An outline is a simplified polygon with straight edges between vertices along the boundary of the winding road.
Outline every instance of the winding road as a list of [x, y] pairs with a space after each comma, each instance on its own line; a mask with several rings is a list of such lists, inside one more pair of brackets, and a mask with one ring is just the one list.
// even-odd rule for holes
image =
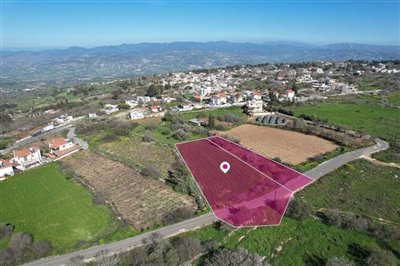
[[[111, 253], [116, 253], [125, 251], [136, 246], [140, 245], [153, 234], [155, 233], [159, 235], [163, 238], [168, 238], [172, 236], [180, 234], [184, 232], [200, 228], [210, 224], [218, 220], [213, 213], [206, 214], [171, 225], [160, 228], [153, 231], [119, 241], [103, 245], [97, 246], [67, 254], [58, 256], [50, 257], [39, 260], [26, 264], [32, 266], [37, 266], [41, 265], [45, 266], [58, 265], [65, 265], [69, 263], [71, 259], [77, 256], [82, 256], [86, 259], [90, 259], [96, 256], [100, 251], [105, 250]], [[305, 174], [316, 180], [329, 173], [350, 162], [360, 158], [389, 148], [389, 144], [381, 139], [375, 139], [376, 144], [372, 146], [349, 152], [338, 156], [319, 165], [306, 173]]]
[[52, 130], [43, 133], [37, 136], [29, 136], [16, 142], [9, 147], [5, 148], [7, 149], [0, 150], [0, 155], [4, 155], [12, 151], [13, 150], [18, 149], [33, 142], [40, 140], [42, 138], [47, 135], [56, 133], [68, 128], [72, 126], [83, 119], [85, 118], [83, 117], [78, 117], [72, 121], [57, 127]]

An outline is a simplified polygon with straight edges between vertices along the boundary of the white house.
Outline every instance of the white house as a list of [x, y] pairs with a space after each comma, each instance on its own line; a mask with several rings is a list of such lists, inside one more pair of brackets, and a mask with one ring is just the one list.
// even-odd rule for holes
[[2, 159], [0, 159], [0, 181], [5, 179], [5, 178], [9, 176], [13, 176], [14, 174], [13, 163], [10, 162]]
[[252, 99], [258, 101], [258, 100], [262, 100], [262, 95], [258, 92], [252, 92]]
[[13, 151], [13, 157], [10, 161], [16, 164], [16, 168], [23, 171], [27, 169], [41, 164], [42, 162], [42, 158], [40, 149], [37, 147], [29, 147], [31, 148], [20, 149], [22, 150]]
[[285, 91], [286, 92], [279, 95], [281, 96], [277, 99], [280, 101], [292, 101], [290, 102], [294, 101], [295, 96], [295, 92], [293, 90], [289, 89]]
[[147, 96], [137, 96], [137, 101], [141, 104], [149, 104], [151, 102], [151, 98]]
[[291, 101], [294, 99], [295, 95], [295, 91], [294, 91], [290, 89], [288, 89], [287, 91], [286, 89], [286, 94], [288, 99]]
[[88, 116], [90, 119], [96, 119], [98, 117], [96, 113], [89, 113]]
[[64, 124], [73, 120], [73, 116], [69, 116], [66, 114], [62, 114], [64, 115], [61, 115], [55, 119], [56, 123], [60, 124]]
[[118, 105], [108, 104], [106, 104], [103, 109], [103, 111], [107, 114], [112, 114], [110, 113], [118, 112], [119, 110]]
[[177, 98], [169, 97], [165, 97], [161, 99], [161, 102], [166, 103], [170, 103], [177, 100], [175, 99]]
[[245, 106], [245, 110], [248, 115], [253, 115], [257, 113], [262, 113], [263, 111], [263, 104], [264, 104], [262, 100], [252, 100], [247, 102]]
[[179, 107], [179, 111], [189, 111], [193, 110], [193, 106], [189, 105], [180, 105]]
[[144, 118], [144, 114], [142, 112], [134, 111], [129, 114], [130, 119], [135, 120], [139, 119], [143, 119]]
[[49, 141], [49, 145], [50, 151], [51, 154], [57, 157], [64, 157], [71, 154], [76, 152], [80, 149], [80, 145], [75, 144], [71, 141], [67, 140], [66, 139], [62, 137], [57, 137], [59, 138], [54, 138]]
[[138, 104], [138, 101], [134, 100], [125, 100], [125, 103], [130, 106], [131, 109], [135, 108]]
[[223, 105], [227, 103], [227, 97], [225, 93], [223, 92], [216, 94], [212, 96], [211, 95], [211, 100], [212, 104], [217, 105]]

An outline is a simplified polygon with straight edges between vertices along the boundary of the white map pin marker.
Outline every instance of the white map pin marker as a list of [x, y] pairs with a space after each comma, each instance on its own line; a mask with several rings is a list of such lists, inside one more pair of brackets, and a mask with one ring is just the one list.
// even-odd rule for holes
[[230, 169], [230, 164], [227, 162], [223, 162], [220, 164], [220, 168], [222, 172], [226, 174]]

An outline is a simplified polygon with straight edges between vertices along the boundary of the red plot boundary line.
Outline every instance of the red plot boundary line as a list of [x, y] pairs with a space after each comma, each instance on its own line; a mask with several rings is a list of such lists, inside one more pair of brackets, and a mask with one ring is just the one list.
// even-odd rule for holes
[[[206, 201], [210, 208], [214, 216], [219, 220], [227, 224], [228, 224], [234, 228], [243, 228], [248, 227], [246, 228], [265, 227], [279, 226], [280, 225], [288, 207], [289, 203], [292, 198], [294, 193], [289, 190], [290, 194], [288, 202], [286, 205], [285, 209], [280, 218], [279, 223], [275, 224], [254, 225], [244, 225], [236, 226], [228, 222], [221, 218], [216, 215], [207, 198], [204, 194], [200, 186], [186, 162], [184, 158], [177, 147], [178, 144], [190, 143], [191, 142], [202, 140], [206, 140], [210, 141], [206, 138], [203, 138], [195, 140], [187, 141], [175, 144], [175, 148], [176, 148], [180, 157], [191, 175], [197, 186], [205, 201]], [[226, 150], [221, 148], [217, 145], [216, 146], [226, 152]], [[252, 168], [254, 167], [249, 166]], [[279, 182], [278, 185], [280, 185]]]
[[206, 140], [208, 141], [222, 150], [227, 153], [234, 157], [245, 164], [251, 168], [255, 170], [265, 177], [266, 177], [280, 186], [286, 189], [292, 193], [293, 191], [285, 186], [264, 173], [252, 166], [248, 163], [238, 157], [220, 146], [217, 144], [213, 142], [207, 138]]
[[[267, 157], [257, 152], [251, 150], [247, 148], [240, 144], [238, 144], [232, 141], [225, 138], [223, 138], [219, 136], [211, 136], [213, 137], [204, 138], [202, 139], [205, 139], [211, 142], [220, 148], [229, 153], [233, 156], [240, 160], [249, 165], [249, 164], [245, 162], [241, 159], [236, 156], [212, 141], [210, 138], [214, 137], [223, 139], [225, 141], [229, 142], [233, 144], [241, 147], [264, 158], [273, 162], [289, 170], [297, 173], [307, 178], [311, 181], [310, 183], [306, 184], [295, 190], [291, 190], [287, 188], [291, 192], [295, 193], [303, 189], [309, 185], [310, 185], [316, 181], [316, 179], [310, 177], [302, 173], [283, 164]], [[250, 167], [251, 167], [266, 176], [272, 179], [272, 178], [261, 172], [257, 169], [250, 165]], [[277, 183], [282, 186], [286, 188], [285, 186], [274, 180]], [[190, 142], [194, 141], [193, 140], [191, 141], [183, 142], [185, 143]]]
[[[200, 139], [187, 141], [175, 144], [175, 148], [176, 148], [179, 154], [180, 158], [181, 158], [196, 184], [202, 196], [209, 206], [214, 215], [217, 219], [222, 221], [226, 223], [235, 228], [249, 227], [250, 228], [259, 227], [274, 226], [278, 226], [281, 224], [283, 217], [294, 194], [294, 192], [262, 172], [250, 165], [246, 162], [231, 153], [207, 138], [202, 138]], [[182, 154], [180, 152], [177, 145], [182, 144], [198, 141], [202, 140], [206, 140], [223, 151], [237, 159], [245, 164], [249, 167], [255, 170], [263, 176], [271, 180], [278, 185], [283, 188], [287, 189], [290, 194], [287, 203], [283, 212], [280, 218], [279, 223], [275, 224], [248, 225], [244, 225], [236, 226], [217, 216], [206, 196], [204, 194], [200, 186]], [[268, 160], [270, 158], [263, 157]], [[255, 153], [255, 152], [248, 150], [251, 152]], [[285, 166], [285, 168], [291, 169]]]

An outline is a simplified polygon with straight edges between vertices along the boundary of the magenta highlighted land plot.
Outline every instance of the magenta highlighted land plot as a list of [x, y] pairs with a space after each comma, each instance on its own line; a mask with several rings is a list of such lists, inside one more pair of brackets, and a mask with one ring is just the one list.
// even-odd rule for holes
[[[241, 146], [219, 137], [211, 137], [211, 138], [182, 143], [176, 145], [184, 161], [216, 216], [222, 220], [236, 227], [245, 226], [276, 225], [280, 223], [293, 192], [311, 183], [314, 180], [287, 167], [268, 159]], [[229, 171], [223, 171], [223, 163], [229, 163]]]

